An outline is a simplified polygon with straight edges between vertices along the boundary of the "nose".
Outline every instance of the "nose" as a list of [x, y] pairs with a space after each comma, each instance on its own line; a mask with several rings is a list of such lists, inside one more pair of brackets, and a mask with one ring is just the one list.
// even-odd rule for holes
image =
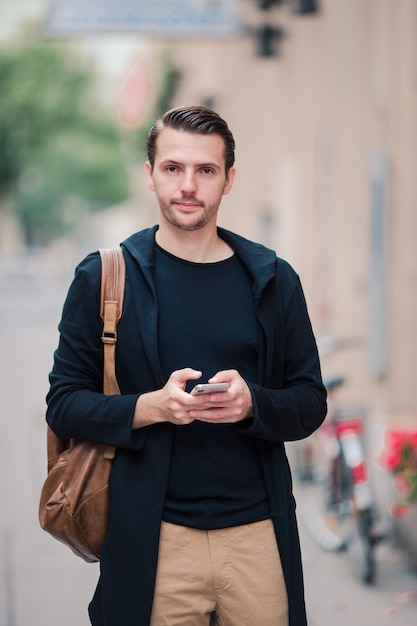
[[197, 186], [194, 172], [189, 172], [185, 171], [182, 177], [181, 182], [181, 192], [184, 194], [195, 195], [197, 190]]

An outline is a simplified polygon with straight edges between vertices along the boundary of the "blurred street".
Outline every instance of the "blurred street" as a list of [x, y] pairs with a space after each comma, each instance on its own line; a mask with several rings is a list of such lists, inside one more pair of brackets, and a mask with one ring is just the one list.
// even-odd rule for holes
[[[44, 419], [45, 405], [44, 398], [48, 388], [47, 378], [57, 340], [57, 326], [68, 283], [23, 274], [16, 276], [0, 276], [0, 341], [3, 357], [1, 363], [1, 401], [0, 477], [2, 510], [0, 524], [0, 626], [88, 626], [87, 605], [94, 589], [98, 573], [98, 566], [84, 563], [40, 529], [37, 518], [39, 493], [46, 470], [46, 428]], [[321, 550], [306, 532], [303, 520], [308, 512], [300, 496], [299, 505], [309, 619], [309, 626], [379, 626], [392, 623], [398, 626], [414, 626], [417, 622], [417, 575], [409, 568], [404, 554], [387, 542], [377, 547], [377, 583], [369, 588], [361, 585], [352, 577], [346, 557]]]

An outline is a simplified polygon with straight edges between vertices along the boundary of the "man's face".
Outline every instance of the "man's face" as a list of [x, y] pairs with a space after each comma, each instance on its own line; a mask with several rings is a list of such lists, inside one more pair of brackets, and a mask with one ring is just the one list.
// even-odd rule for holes
[[157, 138], [154, 166], [153, 170], [148, 162], [144, 167], [150, 189], [156, 193], [161, 211], [161, 223], [165, 220], [168, 224], [182, 230], [191, 231], [198, 230], [210, 223], [215, 223], [222, 196], [230, 191], [234, 177], [234, 168], [230, 169], [228, 175], [225, 174], [224, 142], [220, 135], [204, 135], [165, 128]]

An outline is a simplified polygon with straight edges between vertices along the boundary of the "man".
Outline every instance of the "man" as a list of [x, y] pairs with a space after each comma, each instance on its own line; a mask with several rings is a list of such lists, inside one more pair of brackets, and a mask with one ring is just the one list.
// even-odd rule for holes
[[[145, 171], [149, 187], [156, 194], [160, 209], [159, 226], [135, 234], [122, 243], [127, 273], [123, 315], [118, 327], [117, 376], [122, 396], [103, 396], [101, 326], [99, 314], [100, 262], [98, 253], [90, 255], [79, 265], [64, 308], [48, 400], [47, 422], [59, 436], [90, 439], [118, 447], [109, 484], [110, 527], [102, 550], [100, 579], [89, 610], [93, 626], [289, 626], [306, 625], [300, 552], [291, 480], [283, 442], [307, 437], [322, 423], [326, 410], [326, 394], [321, 379], [317, 351], [299, 279], [290, 266], [270, 250], [217, 227], [217, 214], [222, 196], [230, 192], [234, 178], [234, 139], [224, 119], [205, 107], [183, 107], [168, 112], [150, 130]], [[189, 393], [196, 382], [229, 383], [229, 390], [202, 396]]]

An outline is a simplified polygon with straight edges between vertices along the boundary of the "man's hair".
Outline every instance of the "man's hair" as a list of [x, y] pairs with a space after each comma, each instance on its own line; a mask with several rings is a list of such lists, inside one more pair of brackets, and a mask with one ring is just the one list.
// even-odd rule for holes
[[201, 106], [190, 106], [186, 107], [178, 107], [170, 110], [157, 120], [149, 132], [147, 140], [147, 150], [148, 160], [153, 170], [156, 151], [156, 144], [158, 136], [164, 128], [172, 128], [176, 130], [204, 135], [215, 134], [221, 136], [224, 142], [225, 171], [227, 175], [230, 168], [233, 166], [235, 158], [235, 142], [232, 134], [226, 122], [214, 111], [208, 108]]

